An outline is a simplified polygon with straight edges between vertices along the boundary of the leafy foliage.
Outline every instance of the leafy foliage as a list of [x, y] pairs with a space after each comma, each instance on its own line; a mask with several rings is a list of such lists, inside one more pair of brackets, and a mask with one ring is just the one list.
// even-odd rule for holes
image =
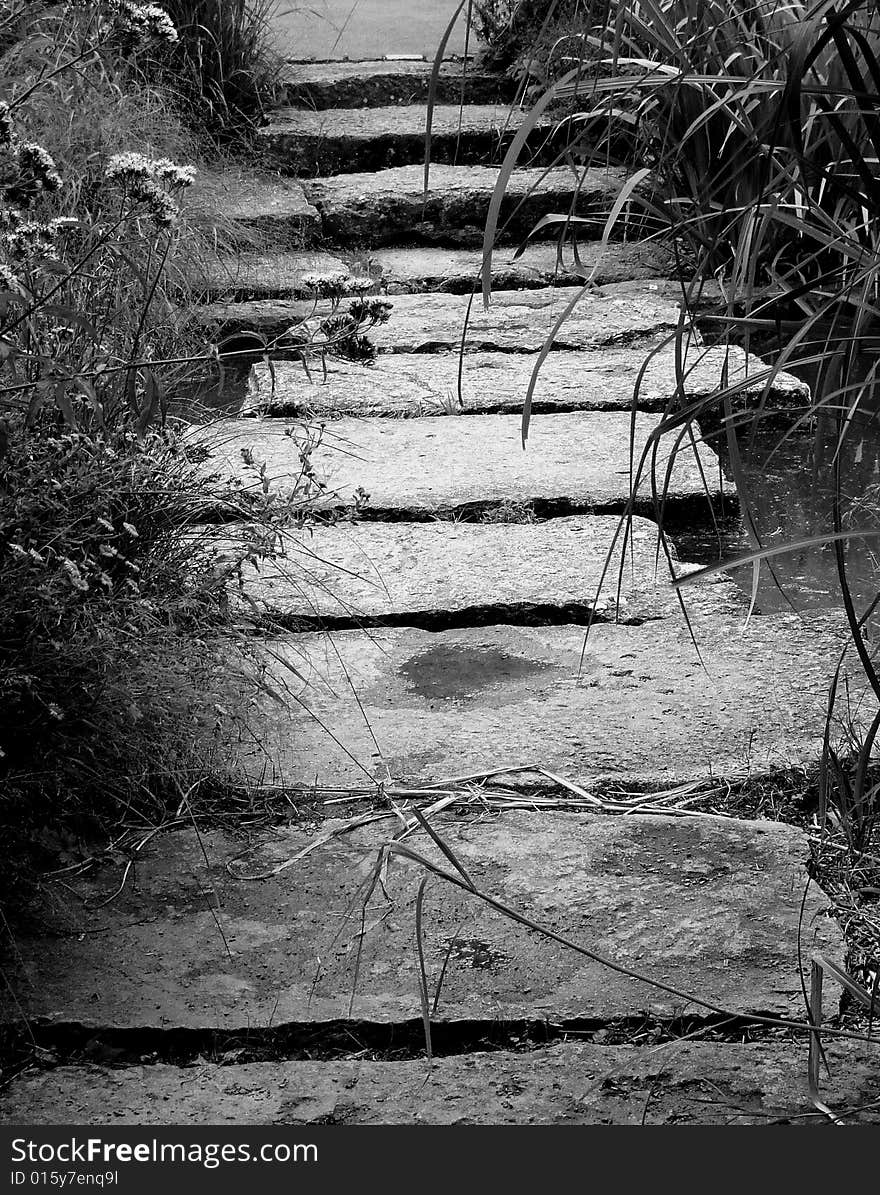
[[606, 7], [603, 0], [474, 0], [471, 21], [484, 47], [484, 57], [489, 64], [499, 68], [510, 68], [515, 74], [536, 72], [546, 78], [553, 73], [554, 65], [560, 57], [578, 51], [583, 43], [583, 32], [599, 18], [599, 9]]

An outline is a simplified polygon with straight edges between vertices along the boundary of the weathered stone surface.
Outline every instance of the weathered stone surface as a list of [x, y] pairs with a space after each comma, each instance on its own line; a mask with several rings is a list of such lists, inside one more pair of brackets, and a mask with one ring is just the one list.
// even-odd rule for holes
[[243, 253], [233, 256], [219, 257], [206, 265], [203, 294], [215, 298], [245, 299], [269, 297], [300, 297], [309, 292], [304, 280], [315, 275], [350, 276], [348, 263], [341, 257], [326, 252], [312, 251], [265, 253]]
[[[580, 287], [558, 287], [545, 290], [501, 291], [494, 294], [487, 310], [479, 299], [471, 305], [464, 344], [469, 351], [498, 349], [514, 352], [534, 352], [542, 347], [568, 304], [577, 298], [577, 303], [553, 340], [557, 348], [586, 349], [668, 333], [678, 324], [680, 294], [671, 285], [647, 280], [618, 294], [614, 287], [606, 287], [601, 294], [583, 294], [578, 298]], [[379, 350], [405, 352], [460, 348], [468, 306], [461, 296], [437, 294], [395, 296], [390, 321], [370, 334]]]
[[[359, 784], [367, 772], [423, 780], [537, 762], [588, 787], [598, 776], [630, 784], [669, 785], [714, 777], [736, 778], [815, 763], [821, 752], [827, 689], [846, 635], [842, 623], [818, 616], [806, 626], [797, 616], [773, 615], [745, 620], [744, 616], [705, 618], [691, 632], [680, 617], [634, 626], [595, 624], [585, 641], [584, 626], [542, 627], [490, 626], [435, 632], [405, 628], [333, 632], [332, 642], [320, 634], [274, 643], [272, 652], [311, 679], [307, 690], [284, 665], [270, 662], [277, 684], [289, 683], [312, 713], [266, 708], [262, 737], [278, 775], [292, 783]], [[850, 683], [858, 694], [865, 688], [854, 667]], [[266, 764], [262, 755], [253, 765], [259, 772]]]
[[[805, 1043], [710, 1044], [701, 1042], [673, 1042], [643, 1047], [565, 1043], [527, 1053], [494, 1052], [434, 1059], [430, 1069], [425, 1061], [286, 1062], [180, 1068], [159, 1064], [112, 1071], [89, 1066], [65, 1067], [22, 1076], [0, 1095], [0, 1123], [15, 1125], [81, 1124], [148, 1125], [504, 1125], [711, 1125], [822, 1124], [825, 1120], [809, 1100]], [[879, 1123], [877, 1049], [825, 1040], [831, 1076], [822, 1075], [821, 1097], [849, 1123]]]
[[[424, 354], [382, 354], [369, 366], [328, 358], [326, 378], [319, 370], [307, 374], [299, 362], [275, 362], [272, 370], [262, 363], [253, 367], [243, 413], [292, 416], [389, 415], [417, 417], [457, 408], [459, 372], [461, 368], [462, 415], [521, 411], [535, 362], [531, 356], [505, 353], [472, 353], [461, 363], [458, 353]], [[543, 362], [532, 405], [536, 412], [631, 410], [638, 378], [650, 349], [611, 347], [592, 352], [556, 351]], [[729, 386], [763, 370], [762, 360], [739, 349], [695, 348], [685, 359], [685, 392], [690, 402], [708, 397], [720, 388], [726, 362]], [[646, 411], [662, 411], [677, 393], [675, 348], [667, 348], [652, 356], [638, 389], [637, 408]], [[808, 401], [810, 388], [785, 371], [774, 378], [766, 401], [773, 406], [802, 405]], [[754, 381], [744, 393], [752, 400], [763, 397], [766, 381]], [[732, 401], [743, 402], [740, 394]]]
[[[396, 61], [379, 60], [351, 62], [288, 63], [279, 82], [280, 96], [287, 104], [317, 110], [336, 108], [378, 107], [393, 104], [427, 104], [433, 61]], [[491, 104], [507, 102], [513, 98], [517, 85], [505, 75], [478, 71], [470, 61], [465, 69], [462, 61], [449, 60], [441, 64], [435, 91], [436, 103], [455, 104], [462, 100], [468, 104]]]
[[[501, 815], [437, 816], [431, 821], [480, 892], [615, 963], [683, 993], [670, 994], [526, 929], [455, 886], [436, 879], [426, 894], [423, 919], [425, 963], [431, 993], [448, 954], [437, 1021], [594, 1018], [699, 1013], [694, 997], [733, 1012], [758, 1012], [803, 1018], [797, 939], [809, 847], [803, 833], [789, 826], [717, 818], [601, 815], [510, 811]], [[73, 901], [41, 938], [17, 937], [18, 968], [10, 975], [18, 1006], [4, 989], [0, 1009], [6, 1023], [35, 1018], [110, 1028], [148, 1026], [238, 1029], [362, 1019], [387, 1025], [420, 1019], [418, 961], [413, 939], [416, 892], [424, 868], [401, 857], [393, 861], [362, 916], [364, 894], [382, 845], [401, 825], [390, 811], [386, 821], [335, 837], [277, 875], [251, 882], [230, 876], [227, 865], [253, 876], [280, 866], [339, 823], [326, 822], [313, 829], [277, 827], [242, 837], [182, 830], [153, 840], [138, 856], [137, 873], [114, 901], [100, 908]], [[839, 959], [843, 940], [821, 893], [809, 887], [800, 938], [805, 959], [817, 948]], [[75, 885], [96, 906], [120, 884], [116, 867]], [[423, 831], [406, 843], [445, 870], [452, 866]], [[828, 1012], [839, 997], [828, 989]]]
[[[557, 244], [539, 241], [528, 244], [520, 255], [515, 257], [513, 248], [500, 247], [492, 256], [492, 285], [495, 290], [576, 285], [590, 275], [597, 286], [637, 279], [653, 279], [676, 276], [675, 257], [666, 246], [638, 241], [608, 244], [603, 252], [600, 242], [585, 241], [578, 245], [579, 264], [575, 262], [568, 246], [559, 262]], [[477, 250], [414, 246], [410, 247], [378, 249], [371, 257], [370, 266], [378, 273], [380, 284], [389, 294], [437, 290], [452, 293], [470, 293], [481, 271], [483, 255]]]
[[[283, 169], [301, 177], [376, 170], [425, 162], [426, 106], [418, 105], [372, 108], [368, 107], [314, 111], [297, 107], [274, 109], [270, 123], [258, 131], [263, 150], [272, 155]], [[500, 161], [528, 114], [520, 108], [498, 105], [453, 105], [436, 104], [432, 115], [431, 160], [436, 163], [483, 166]], [[545, 117], [531, 131], [519, 160], [530, 165], [550, 164], [559, 152], [561, 135], [554, 136], [554, 125]]]
[[[374, 246], [416, 241], [482, 245], [484, 225], [499, 171], [493, 167], [437, 165], [431, 167], [428, 197], [425, 201], [423, 166], [411, 165], [369, 173], [339, 175], [306, 181], [306, 195], [321, 213], [325, 235], [336, 243]], [[507, 244], [521, 239], [547, 213], [568, 213], [574, 206], [574, 214], [597, 221], [592, 235], [600, 235], [604, 222], [628, 175], [619, 168], [573, 170], [565, 166], [547, 170], [539, 168], [519, 168], [511, 176], [501, 208], [502, 238]], [[580, 227], [581, 235], [589, 235], [584, 226]], [[546, 235], [554, 235], [552, 225]]]
[[[652, 415], [611, 412], [583, 412], [542, 416], [533, 422], [526, 452], [521, 445], [521, 419], [513, 415], [455, 417], [340, 419], [328, 425], [310, 460], [327, 483], [326, 502], [337, 505], [352, 505], [356, 489], [366, 489], [373, 510], [425, 517], [437, 514], [489, 508], [504, 502], [535, 503], [540, 511], [545, 507], [601, 513], [624, 508], [630, 497], [631, 434], [634, 425], [634, 450], [636, 462], [659, 422]], [[257, 461], [265, 463], [268, 480], [283, 493], [300, 474], [300, 460], [296, 440], [286, 433], [299, 427], [282, 421], [240, 422], [192, 432], [193, 439], [211, 448], [205, 471], [242, 479], [246, 487], [263, 484], [244, 463], [242, 452], [250, 450]], [[723, 493], [717, 456], [705, 443], [683, 446], [670, 465], [666, 493], [667, 509], [690, 502], [707, 517], [709, 501]], [[637, 514], [654, 508], [649, 468], [637, 489]], [[674, 447], [669, 436], [659, 442], [655, 467], [662, 481]]]
[[195, 194], [187, 201], [208, 217], [231, 219], [262, 234], [269, 234], [273, 248], [297, 248], [312, 244], [321, 232], [321, 221], [317, 210], [307, 198], [303, 188], [296, 180], [249, 173], [245, 175], [230, 170], [219, 178], [211, 178], [210, 185], [195, 183]]
[[[456, 294], [471, 293], [482, 263], [481, 252], [470, 249], [446, 249], [438, 247], [411, 246], [403, 248], [387, 248], [364, 254], [333, 255], [313, 252], [242, 253], [233, 258], [220, 260], [209, 268], [206, 289], [215, 296], [241, 300], [285, 296], [303, 297], [308, 290], [303, 281], [309, 274], [336, 275], [350, 281], [372, 278], [375, 292], [395, 295], [433, 290]], [[529, 245], [516, 259], [512, 248], [500, 248], [492, 258], [492, 284], [495, 291], [556, 285], [571, 286], [583, 280], [584, 271], [593, 272], [593, 281], [598, 285], [675, 276], [676, 266], [671, 253], [664, 247], [648, 242], [611, 243], [602, 253], [599, 242], [586, 242], [579, 246], [580, 268], [567, 252], [560, 266], [555, 243], [537, 242]]]
[[[390, 620], [426, 625], [480, 621], [501, 622], [531, 614], [556, 620], [586, 618], [593, 607], [602, 616], [630, 620], [677, 615], [681, 609], [654, 523], [644, 519], [634, 519], [628, 543], [616, 517], [579, 516], [536, 524], [410, 523], [348, 522], [307, 529], [285, 546], [286, 556], [243, 569], [243, 587], [248, 600], [278, 619]], [[745, 613], [745, 595], [731, 580], [720, 574], [689, 588], [687, 605], [690, 616]], [[676, 574], [696, 567], [675, 563]]]
[[[578, 300], [552, 341], [556, 349], [588, 349], [672, 333], [678, 324], [680, 291], [676, 293], [674, 283], [647, 280], [624, 289], [605, 287], [601, 293], [581, 293], [579, 287], [559, 287], [546, 290], [500, 291], [494, 294], [487, 310], [477, 298], [469, 308], [464, 296], [445, 294], [395, 295], [388, 322], [369, 331], [369, 339], [383, 352], [423, 352], [460, 349], [467, 319], [466, 351], [536, 352], [542, 347], [569, 303]], [[305, 301], [270, 299], [239, 303], [215, 303], [202, 308], [205, 321], [218, 324], [224, 335], [254, 330], [266, 338], [279, 338], [293, 328], [294, 340], [303, 336], [294, 326], [311, 317], [310, 328], [331, 311], [328, 304]]]

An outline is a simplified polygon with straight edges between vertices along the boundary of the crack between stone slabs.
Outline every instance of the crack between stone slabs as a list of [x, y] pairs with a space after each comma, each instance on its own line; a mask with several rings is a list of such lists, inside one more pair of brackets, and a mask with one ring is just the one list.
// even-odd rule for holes
[[[358, 513], [362, 521], [390, 522], [434, 522], [455, 521], [479, 523], [496, 521], [485, 517], [506, 506], [510, 499], [488, 499], [470, 501], [447, 507], [423, 508], [367, 506]], [[738, 509], [738, 496], [732, 493], [669, 496], [664, 503], [664, 529], [674, 537], [676, 530], [694, 530], [694, 525], [712, 526], [714, 514], [716, 520], [727, 518]], [[582, 502], [567, 497], [551, 498], [531, 496], [515, 499], [517, 505], [527, 506], [537, 520], [544, 521], [575, 515], [612, 515], [620, 517], [627, 513], [628, 500], [621, 499], [604, 502]], [[651, 497], [636, 498], [629, 513], [656, 521], [657, 509]], [[348, 510], [347, 506], [337, 506], [336, 510]], [[510, 520], [514, 522], [532, 520]]]
[[[367, 506], [358, 512], [358, 519], [363, 522], [408, 523], [437, 523], [457, 521], [468, 523], [518, 524], [549, 521], [574, 515], [622, 516], [627, 513], [628, 501], [623, 499], [597, 503], [582, 502], [569, 498], [524, 497], [515, 499], [503, 498], [467, 501], [454, 506], [429, 508]], [[710, 533], [715, 525], [735, 516], [738, 509], [738, 497], [733, 491], [722, 494], [670, 496], [664, 504], [664, 529], [674, 538], [677, 533]], [[216, 504], [193, 510], [190, 521], [193, 526], [235, 524], [251, 521], [241, 511]], [[350, 514], [354, 508], [333, 498], [316, 501], [313, 513], [325, 516]], [[636, 499], [629, 514], [656, 522], [657, 510], [652, 498]], [[492, 514], [507, 507], [511, 502], [528, 509], [529, 518], [493, 519]]]
[[[330, 410], [315, 410], [294, 400], [287, 404], [283, 403], [267, 409], [250, 409], [239, 412], [239, 418], [256, 419], [266, 422], [276, 419], [307, 419], [312, 422], [321, 421], [331, 426], [337, 420], [349, 418], [380, 418], [406, 420], [416, 420], [443, 415], [443, 410], [439, 406], [435, 409], [426, 404], [424, 409], [416, 410], [399, 409], [395, 410], [370, 409], [364, 404]], [[618, 402], [598, 400], [588, 408], [576, 400], [545, 400], [535, 400], [531, 406], [532, 415], [613, 413], [632, 414], [631, 407], [621, 408]], [[451, 418], [466, 418], [473, 416], [518, 415], [522, 410], [501, 402], [485, 402], [478, 408], [466, 406], [455, 411]], [[664, 409], [662, 400], [648, 404], [642, 403], [636, 408], [639, 413], [660, 414]]]
[[[112, 1027], [90, 1026], [77, 1021], [48, 1023], [37, 1019], [26, 1026], [6, 1026], [0, 1029], [0, 1065], [4, 1075], [34, 1066], [46, 1070], [61, 1066], [97, 1064], [119, 1069], [159, 1064], [224, 1066], [266, 1062], [371, 1060], [392, 1062], [425, 1059], [424, 1027], [420, 1017], [386, 1023], [358, 1019], [284, 1024], [269, 1028]], [[435, 1057], [504, 1052], [528, 1053], [571, 1040], [606, 1045], [654, 1046], [697, 1034], [701, 1041], [743, 1044], [778, 1038], [780, 1029], [753, 1023], [748, 1015], [735, 1019], [714, 1015], [661, 1018], [641, 1015], [612, 1018], [573, 1018], [560, 1021], [541, 1017], [494, 1020], [467, 1019], [431, 1022], [432, 1052]], [[757, 1013], [753, 1016], [773, 1017], [772, 1013]]]
[[[207, 304], [236, 302], [285, 301], [304, 301], [309, 295], [304, 288], [278, 286], [242, 285], [225, 287], [208, 285], [194, 295], [196, 302]], [[443, 294], [461, 296], [473, 294], [473, 278], [431, 275], [407, 277], [391, 275], [376, 280], [379, 285], [392, 285], [409, 288], [391, 293], [381, 293], [374, 296], [391, 300], [399, 296]], [[493, 290], [537, 290], [563, 286], [582, 285], [582, 276], [572, 273], [561, 273], [555, 278], [530, 276], [526, 273], [516, 274], [514, 266], [496, 268], [493, 272]], [[335, 251], [341, 255], [350, 251], [346, 246], [338, 246]], [[503, 283], [515, 283], [515, 285], [499, 285], [499, 280]], [[329, 246], [327, 252], [332, 253], [335, 247]]]
[[257, 632], [271, 634], [279, 629], [290, 633], [305, 633], [409, 627], [439, 633], [450, 630], [500, 625], [515, 626], [547, 626], [612, 624], [635, 627], [662, 620], [663, 615], [625, 616], [619, 617], [604, 611], [594, 611], [588, 602], [558, 603], [485, 604], [468, 606], [454, 610], [433, 610], [392, 612], [376, 615], [340, 614], [318, 615], [267, 611], [257, 625]]

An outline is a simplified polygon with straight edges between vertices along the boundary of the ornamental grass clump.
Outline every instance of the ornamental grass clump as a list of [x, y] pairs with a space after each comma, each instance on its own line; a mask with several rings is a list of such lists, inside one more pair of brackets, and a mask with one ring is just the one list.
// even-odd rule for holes
[[278, 6], [274, 0], [167, 0], [162, 6], [172, 21], [178, 36], [174, 45], [158, 55], [145, 55], [145, 68], [151, 76], [168, 84], [185, 107], [194, 105], [190, 112], [209, 133], [225, 141], [262, 122], [266, 102], [271, 100], [284, 62], [273, 48], [271, 20]]

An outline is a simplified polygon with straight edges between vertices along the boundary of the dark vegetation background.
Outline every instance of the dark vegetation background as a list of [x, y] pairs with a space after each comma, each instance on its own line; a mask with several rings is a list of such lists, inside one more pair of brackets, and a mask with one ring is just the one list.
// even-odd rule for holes
[[[266, 4], [173, 0], [161, 10], [125, 2], [58, 4], [5, 0], [0, 5], [0, 763], [0, 899], [8, 910], [27, 901], [40, 868], [82, 858], [93, 843], [112, 840], [125, 824], [157, 825], [188, 796], [196, 801], [231, 767], [227, 747], [244, 729], [261, 680], [259, 666], [228, 607], [227, 587], [243, 560], [278, 550], [280, 539], [308, 506], [310, 484], [286, 500], [220, 491], [193, 450], [184, 446], [171, 411], [190, 380], [213, 368], [209, 337], [192, 323], [191, 312], [205, 264], [237, 230], [204, 218], [192, 182], [205, 191], [224, 166], [225, 143], [245, 141], [279, 66], [267, 43]], [[239, 520], [220, 545], [198, 522], [210, 504], [231, 506]]]

